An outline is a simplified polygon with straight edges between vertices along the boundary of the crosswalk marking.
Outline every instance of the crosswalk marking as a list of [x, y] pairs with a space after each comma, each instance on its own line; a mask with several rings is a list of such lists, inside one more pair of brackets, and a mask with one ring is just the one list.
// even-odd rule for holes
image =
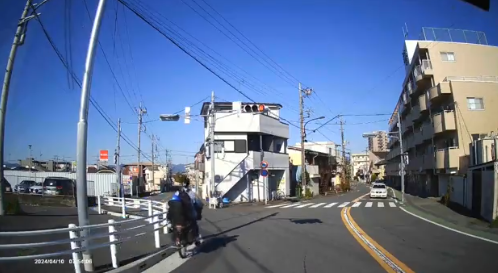
[[289, 208], [301, 205], [301, 203], [295, 203], [297, 204], [293, 204], [281, 207], [282, 208]]
[[[324, 202], [320, 203], [299, 203], [301, 202], [293, 203], [286, 203], [275, 205], [266, 206], [265, 208], [275, 208], [279, 209], [288, 208], [330, 208], [334, 207], [341, 208], [347, 207], [358, 208], [366, 207], [364, 208], [374, 208], [372, 207], [381, 208], [396, 208], [398, 205], [394, 202], [375, 202], [369, 201], [367, 202], [346, 202], [340, 203], [336, 202], [328, 203]], [[377, 203], [377, 205], [374, 204]]]
[[314, 205], [309, 208], [316, 208], [326, 204], [327, 203], [320, 203], [315, 205]]
[[323, 207], [325, 208], [330, 208], [339, 203], [335, 202], [334, 202], [329, 204], [325, 206]]
[[279, 204], [277, 205], [268, 206], [265, 208], [275, 208], [280, 207], [288, 204]]
[[337, 207], [341, 207], [341, 208], [346, 206], [351, 202], [345, 202], [343, 203]]

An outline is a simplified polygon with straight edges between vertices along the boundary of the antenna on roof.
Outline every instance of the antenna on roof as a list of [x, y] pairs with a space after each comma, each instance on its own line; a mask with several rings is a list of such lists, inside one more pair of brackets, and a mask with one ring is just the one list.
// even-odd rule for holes
[[408, 37], [409, 31], [408, 33], [408, 28], [406, 22], [405, 23], [403, 28], [402, 26], [403, 35], [405, 39]]

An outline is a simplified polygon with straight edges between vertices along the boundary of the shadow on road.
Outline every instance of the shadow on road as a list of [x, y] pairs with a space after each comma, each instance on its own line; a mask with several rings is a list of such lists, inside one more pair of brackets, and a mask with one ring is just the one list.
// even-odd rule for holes
[[317, 219], [289, 219], [289, 221], [295, 224], [322, 224], [323, 222], [321, 220]]
[[234, 236], [229, 236], [215, 237], [210, 239], [206, 241], [206, 243], [202, 245], [199, 251], [201, 253], [209, 253], [217, 250], [222, 247], [226, 247], [228, 243], [230, 243], [234, 241], [236, 241], [239, 236], [240, 235], [232, 235]]
[[255, 220], [226, 230], [221, 230], [215, 223], [210, 221], [207, 219], [205, 219], [206, 221], [215, 227], [218, 232], [218, 233], [213, 234], [206, 236], [205, 240], [206, 239], [213, 238], [227, 233], [244, 227], [248, 226], [257, 222], [259, 222], [269, 218], [275, 216], [279, 213], [277, 212], [274, 213], [270, 214], [261, 218]]

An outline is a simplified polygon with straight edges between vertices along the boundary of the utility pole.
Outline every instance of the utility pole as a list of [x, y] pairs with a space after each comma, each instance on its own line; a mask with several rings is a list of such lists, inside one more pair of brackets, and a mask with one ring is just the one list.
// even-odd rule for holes
[[306, 178], [305, 159], [305, 147], [304, 143], [305, 141], [304, 120], [303, 107], [304, 109], [303, 89], [302, 91], [301, 83], [299, 83], [299, 96], [300, 118], [300, 127], [301, 149], [301, 186], [302, 184], [304, 190], [304, 194], [306, 194]]
[[[24, 8], [19, 21], [13, 41], [8, 59], [2, 88], [2, 92], [0, 100], [0, 177], [4, 177], [4, 171], [3, 167], [4, 163], [4, 150], [5, 128], [6, 111], [9, 92], [10, 83], [15, 60], [18, 47], [24, 44], [27, 22], [31, 19], [35, 17], [31, 16], [27, 16], [31, 5], [31, 0], [28, 0]], [[4, 194], [2, 190], [0, 190], [0, 216], [5, 215], [4, 198]]]
[[121, 128], [121, 119], [118, 119], [118, 126], [117, 132], [118, 130], [117, 141], [117, 146], [115, 152], [114, 158], [114, 162], [116, 170], [116, 182], [120, 187], [120, 194], [123, 199], [122, 200], [122, 217], [126, 219], [125, 207], [125, 203], [124, 199], [125, 197], [125, 193], [124, 186], [122, 182], [121, 170], [120, 161], [120, 148]]
[[155, 186], [155, 164], [154, 166], [155, 161], [154, 157], [155, 143], [155, 137], [153, 134], [151, 137], [152, 146], [152, 150], [151, 154], [152, 158], [152, 187], [150, 188], [154, 188]]
[[402, 136], [401, 121], [400, 114], [399, 110], [397, 114], [398, 130], [398, 134], [400, 145], [400, 149], [401, 159], [400, 168], [401, 184], [402, 200], [401, 200], [404, 204], [405, 198], [405, 185], [404, 181], [405, 171], [405, 157], [403, 149], [403, 141]]
[[[89, 225], [88, 212], [87, 177], [87, 155], [88, 133], [88, 123], [89, 103], [91, 91], [91, 79], [93, 74], [95, 51], [97, 43], [104, 11], [106, 0], [100, 0], [97, 9], [92, 28], [85, 64], [85, 68], [83, 77], [82, 86], [77, 134], [77, 195], [77, 202], [79, 226], [82, 227]], [[90, 248], [88, 250], [90, 230], [84, 227], [81, 231], [81, 237], [84, 238], [81, 242], [81, 247], [85, 249], [82, 253], [82, 257], [84, 261], [89, 261], [84, 263], [84, 267], [85, 271], [90, 272], [94, 271], [93, 261]]]
[[344, 122], [341, 115], [340, 118], [340, 123], [341, 139], [342, 157], [342, 167], [343, 177], [344, 181], [341, 181], [341, 183], [345, 183], [346, 181], [346, 154], [345, 147], [346, 143], [344, 137], [344, 126], [343, 128]]
[[[142, 103], [140, 102], [139, 108], [137, 109], [138, 115], [138, 145], [137, 164], [137, 168], [138, 172], [137, 176], [138, 180], [138, 184], [140, 184], [140, 179], [142, 175], [140, 160], [141, 154], [141, 137], [142, 127], [143, 115], [147, 113], [147, 111], [146, 109], [142, 107]], [[138, 190], [137, 193], [138, 195]]]
[[214, 140], [215, 134], [215, 118], [216, 120], [215, 113], [215, 99], [214, 92], [213, 90], [211, 97], [211, 102], [210, 107], [209, 118], [211, 119], [210, 126], [210, 143], [209, 141], [210, 147], [211, 166], [210, 183], [210, 190], [209, 197], [210, 203], [213, 197], [215, 189], [215, 138]]
[[29, 169], [31, 173], [32, 170], [32, 164], [33, 160], [32, 153], [32, 145], [28, 145], [29, 151]]

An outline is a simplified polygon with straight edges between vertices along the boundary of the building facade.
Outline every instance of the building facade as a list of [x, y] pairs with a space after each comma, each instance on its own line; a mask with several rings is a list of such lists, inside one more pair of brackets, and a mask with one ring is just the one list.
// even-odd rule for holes
[[388, 133], [385, 131], [377, 131], [372, 133], [375, 135], [373, 135], [368, 137], [368, 147], [369, 151], [376, 152], [387, 152], [388, 150], [388, 146], [387, 148], [388, 142]]
[[368, 153], [354, 153], [356, 154], [351, 154], [351, 159], [353, 170], [353, 176], [363, 175], [368, 173], [370, 169], [370, 157]]
[[[222, 197], [226, 197], [234, 202], [258, 201], [263, 199], [264, 194], [269, 197], [271, 192], [279, 190], [288, 196], [290, 190], [289, 175], [289, 157], [287, 153], [287, 141], [289, 137], [289, 126], [279, 120], [281, 105], [265, 103], [215, 102], [212, 110], [209, 103], [204, 103], [200, 114], [205, 117], [204, 125], [206, 143], [210, 142], [210, 130], [213, 122], [206, 116], [214, 111], [214, 158], [210, 158], [209, 145], [206, 145], [204, 168], [204, 196], [214, 188], [214, 193]], [[264, 179], [260, 174], [262, 160], [268, 162], [267, 188], [264, 187]], [[211, 178], [214, 174], [215, 185], [210, 185]], [[214, 162], [215, 173], [211, 174], [211, 166]]]
[[[390, 132], [402, 131], [403, 149], [406, 166], [404, 175], [406, 192], [432, 196], [441, 196], [445, 194], [451, 176], [462, 176], [466, 174], [469, 162], [469, 144], [480, 137], [498, 129], [498, 107], [495, 107], [498, 97], [498, 47], [487, 45], [484, 33], [480, 32], [465, 31], [459, 35], [467, 38], [465, 42], [450, 41], [410, 40], [405, 41], [403, 56], [406, 67], [406, 73], [399, 100], [389, 123]], [[398, 184], [400, 180], [400, 166], [401, 160], [400, 143], [398, 138], [392, 138], [389, 143], [390, 151], [387, 158], [386, 175]], [[450, 37], [456, 36], [457, 30], [452, 30]], [[476, 37], [472, 41], [467, 37]], [[398, 114], [401, 121], [398, 125]], [[429, 32], [424, 31], [424, 37]]]

